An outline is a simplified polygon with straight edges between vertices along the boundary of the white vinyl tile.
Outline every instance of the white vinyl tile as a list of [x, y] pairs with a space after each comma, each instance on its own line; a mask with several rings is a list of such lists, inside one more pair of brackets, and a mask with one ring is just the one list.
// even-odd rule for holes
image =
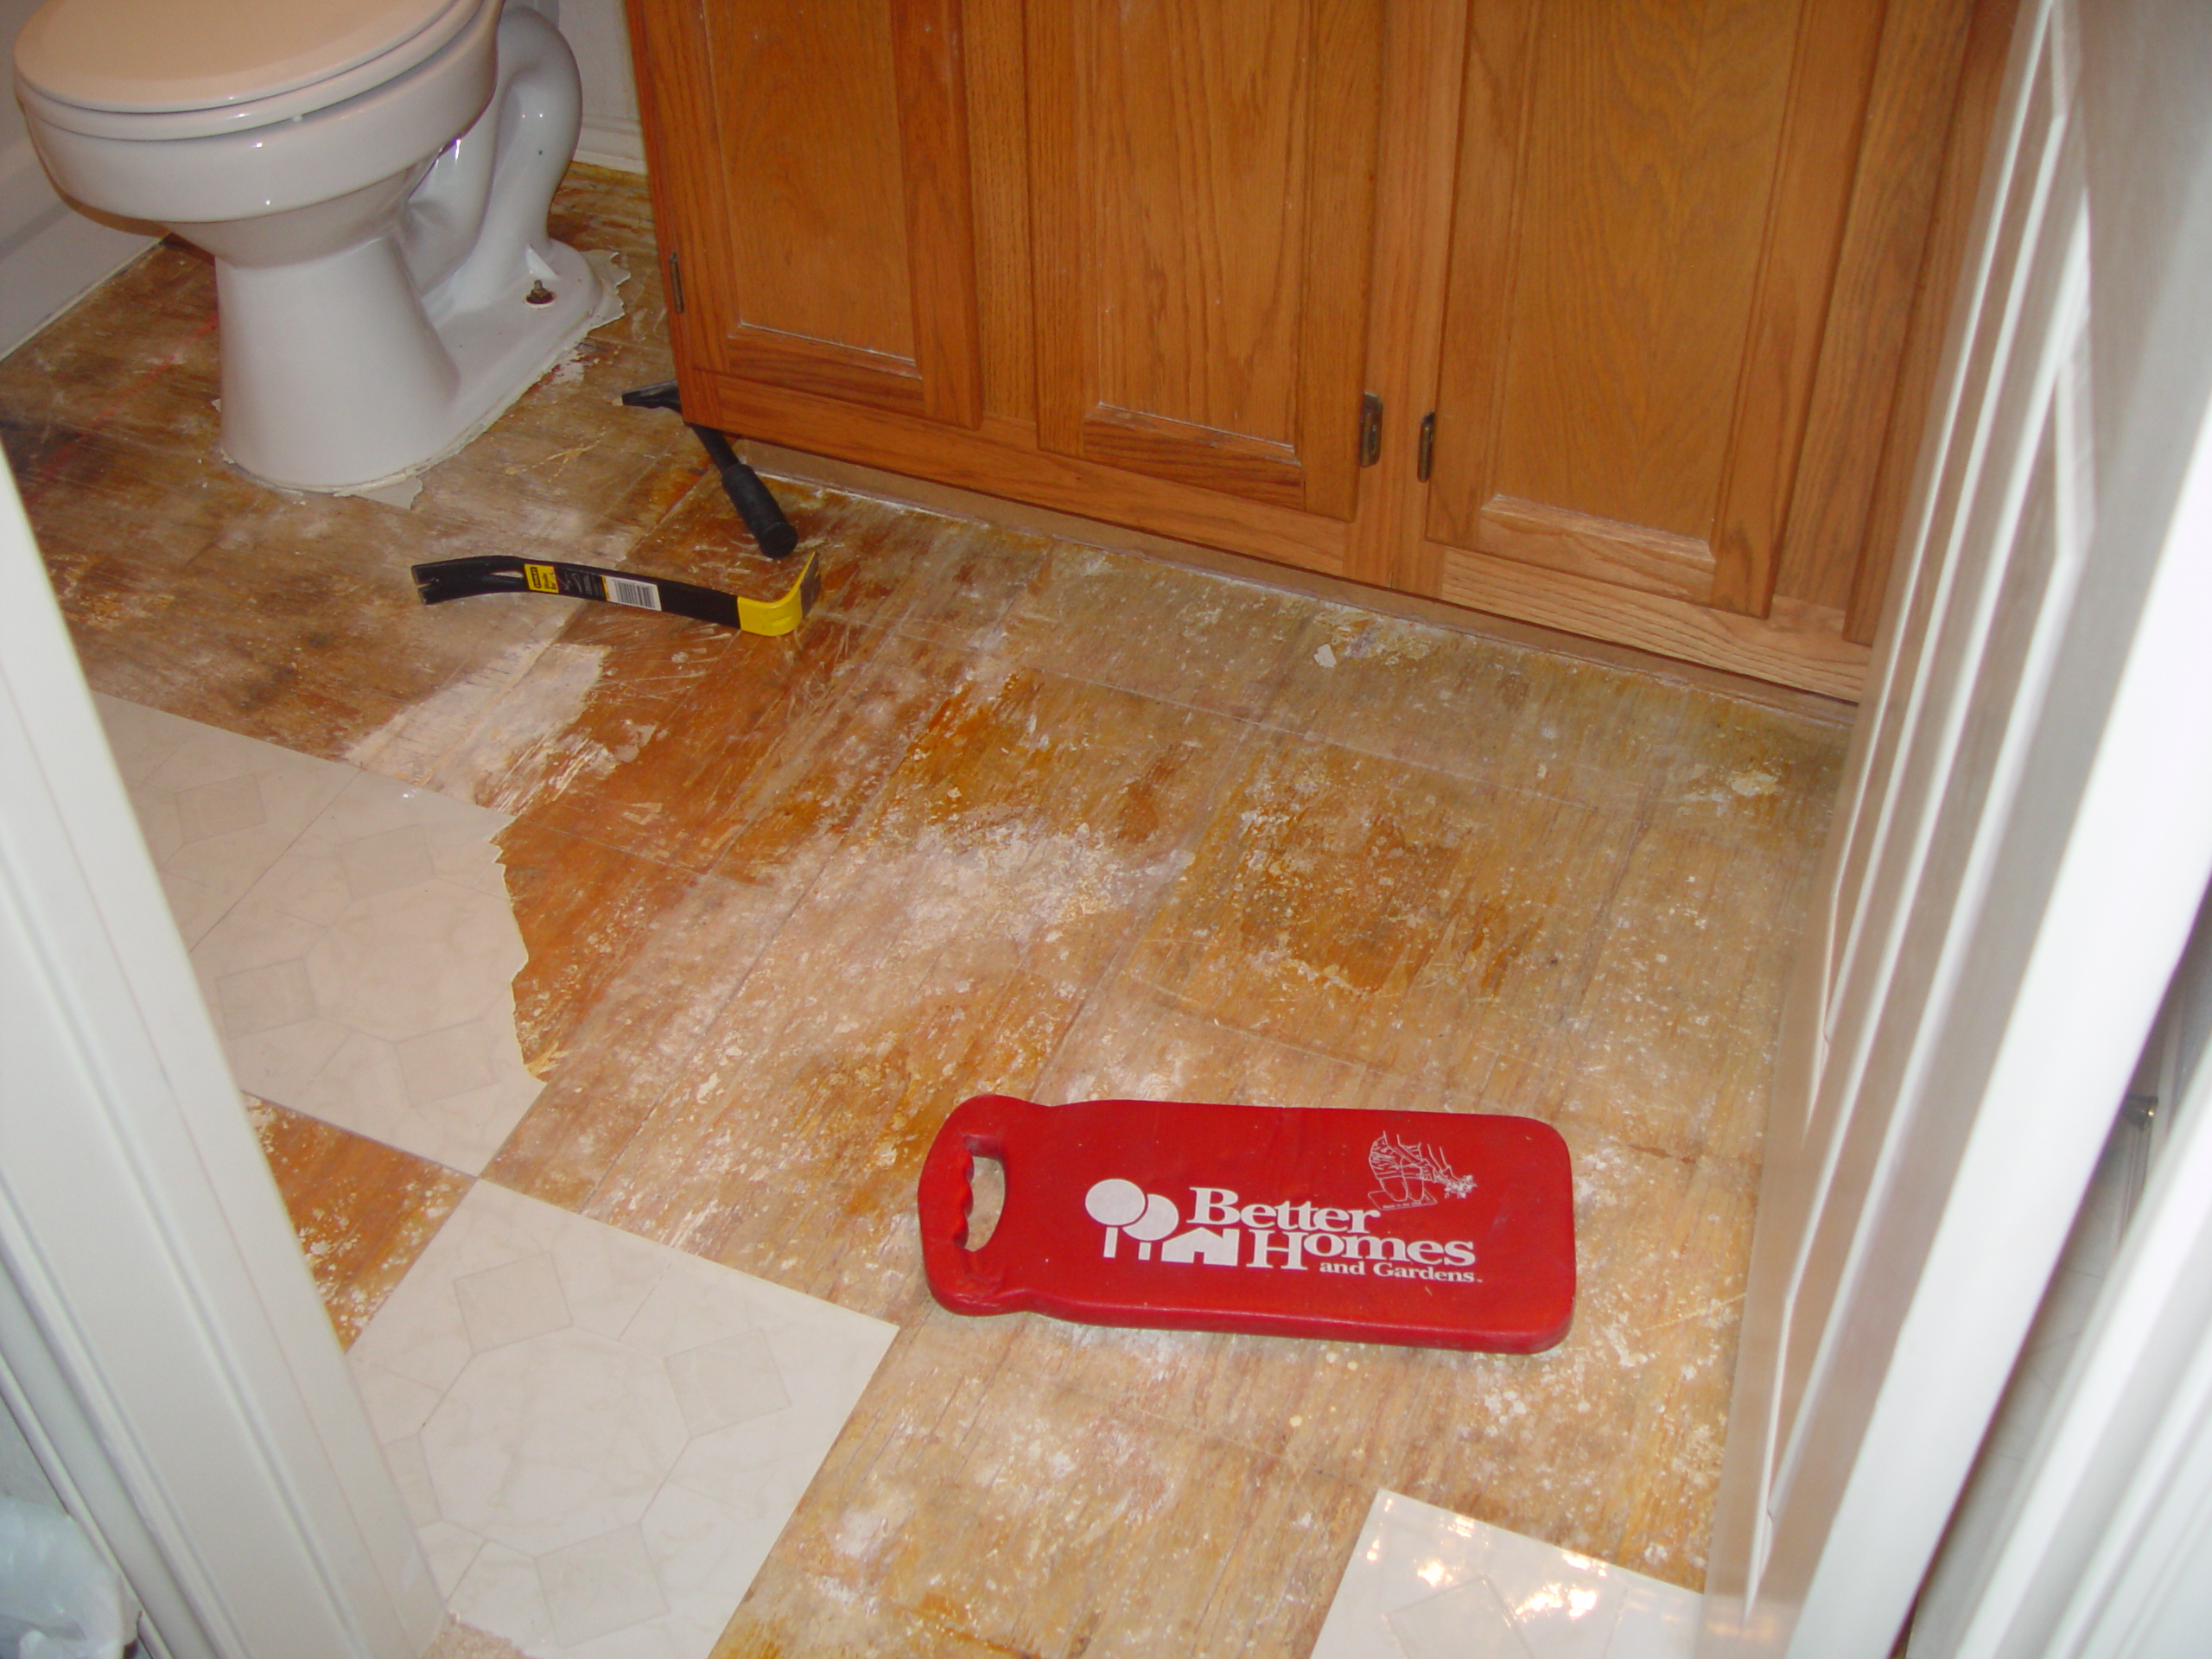
[[355, 775], [353, 769], [100, 694], [94, 698], [112, 750], [186, 944], [193, 947], [247, 893]]
[[512, 980], [528, 958], [508, 900], [494, 837], [511, 822], [506, 815], [110, 697], [99, 707], [239, 1086], [256, 1096], [469, 1173], [480, 1173], [543, 1086], [524, 1068], [515, 1033]]
[[1384, 1491], [1372, 1506], [1313, 1652], [1313, 1659], [1688, 1659], [1695, 1643], [1702, 1599], [1691, 1592]]
[[348, 1358], [454, 1617], [507, 1639], [534, 1659], [706, 1659], [887, 1349], [895, 1327], [480, 1181], [469, 1192], [352, 1348]]

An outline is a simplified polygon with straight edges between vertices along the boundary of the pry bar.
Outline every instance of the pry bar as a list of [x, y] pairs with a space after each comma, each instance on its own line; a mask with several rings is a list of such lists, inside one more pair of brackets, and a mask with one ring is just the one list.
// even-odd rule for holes
[[527, 592], [597, 601], [675, 614], [772, 637], [792, 632], [812, 609], [819, 595], [818, 561], [810, 554], [791, 588], [775, 600], [756, 601], [681, 582], [579, 564], [495, 555], [460, 558], [416, 564], [411, 572], [425, 606], [481, 594]]

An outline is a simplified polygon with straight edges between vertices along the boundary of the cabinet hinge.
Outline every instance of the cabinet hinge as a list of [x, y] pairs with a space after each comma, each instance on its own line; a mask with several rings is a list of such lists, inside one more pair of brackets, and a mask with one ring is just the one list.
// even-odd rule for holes
[[1383, 404], [1378, 394], [1368, 392], [1363, 394], [1359, 429], [1359, 465], [1363, 467], [1375, 466], [1379, 460], [1381, 449]]
[[1417, 475], [1419, 481], [1426, 483], [1431, 478], [1436, 419], [1435, 411], [1430, 411], [1423, 417], [1419, 432], [1417, 458]]
[[665, 262], [669, 310], [673, 314], [682, 314], [686, 310], [685, 301], [679, 257], [674, 251], [666, 254]]

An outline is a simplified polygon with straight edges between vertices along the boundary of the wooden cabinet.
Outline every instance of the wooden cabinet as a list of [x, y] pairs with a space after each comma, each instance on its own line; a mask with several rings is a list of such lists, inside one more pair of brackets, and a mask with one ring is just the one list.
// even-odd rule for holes
[[690, 417], [791, 447], [1606, 638], [1844, 696], [1855, 692], [1938, 332], [1949, 219], [1964, 220], [2007, 8], [1999, 0], [631, 0], [639, 80], [684, 404]]

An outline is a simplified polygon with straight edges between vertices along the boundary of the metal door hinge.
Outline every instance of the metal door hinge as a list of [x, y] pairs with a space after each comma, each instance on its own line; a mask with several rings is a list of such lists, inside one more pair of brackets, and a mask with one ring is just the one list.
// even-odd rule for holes
[[1417, 475], [1419, 481], [1426, 483], [1431, 478], [1436, 419], [1435, 411], [1430, 411], [1424, 417], [1420, 427], [1417, 454]]
[[671, 251], [665, 257], [669, 308], [671, 313], [683, 314], [686, 308], [679, 257], [676, 252]]
[[1378, 462], [1381, 450], [1383, 403], [1377, 394], [1368, 392], [1363, 394], [1359, 430], [1359, 465], [1363, 467], [1374, 466]]

